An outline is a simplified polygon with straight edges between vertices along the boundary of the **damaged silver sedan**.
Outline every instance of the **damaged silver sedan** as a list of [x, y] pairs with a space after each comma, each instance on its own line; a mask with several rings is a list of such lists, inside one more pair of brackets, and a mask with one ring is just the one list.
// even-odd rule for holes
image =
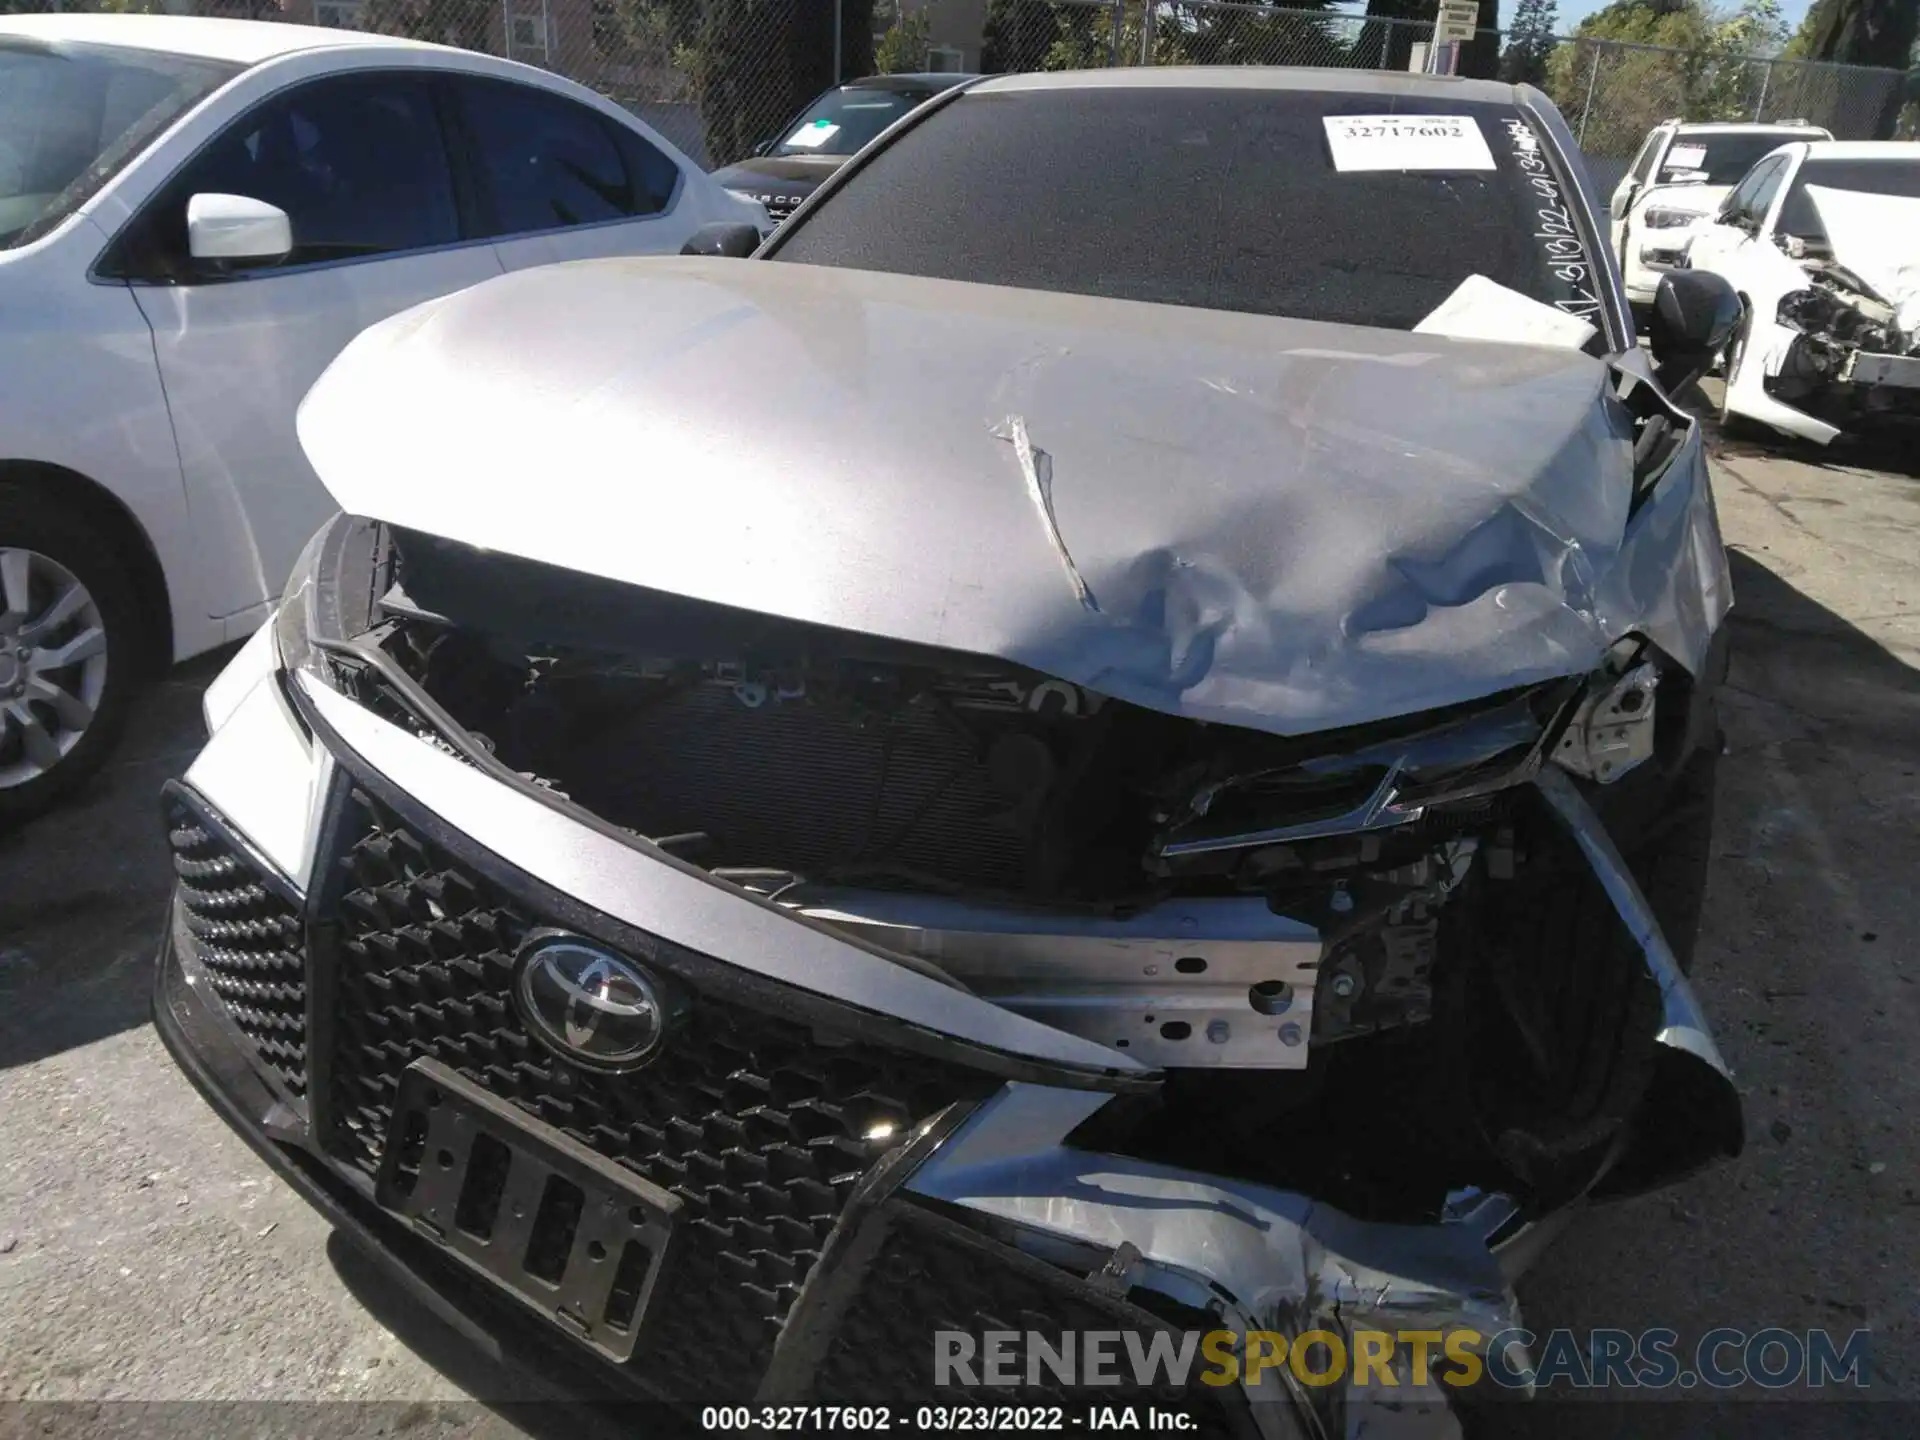
[[[1070, 1394], [1056, 1378], [934, 1372], [986, 1333], [1470, 1331], [1515, 1386], [1527, 1381], [1511, 1278], [1577, 1206], [1666, 1184], [1740, 1150], [1741, 1107], [1686, 979], [1706, 866], [1730, 587], [1696, 424], [1666, 394], [1711, 362], [1738, 309], [1711, 276], [1667, 276], [1643, 357], [1562, 119], [1528, 88], [1350, 72], [1129, 70], [966, 84], [887, 131], [752, 257], [590, 262], [508, 275], [375, 326], [345, 351], [302, 408], [302, 442], [344, 511], [307, 548], [278, 616], [208, 692], [211, 743], [166, 801], [180, 879], [155, 995], [161, 1034], [212, 1102], [283, 1175], [494, 1350], [669, 1398], [909, 1405]], [[1174, 1386], [1208, 1430], [1343, 1434], [1386, 1406], [1445, 1430], [1473, 1395], [1393, 1366], [1368, 1384]]]

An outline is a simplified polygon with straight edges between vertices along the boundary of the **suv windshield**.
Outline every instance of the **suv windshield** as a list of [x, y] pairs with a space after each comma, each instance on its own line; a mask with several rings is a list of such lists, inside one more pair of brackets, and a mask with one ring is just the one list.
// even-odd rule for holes
[[1777, 148], [1794, 140], [1809, 138], [1803, 134], [1690, 134], [1683, 132], [1676, 136], [1663, 159], [1657, 179], [1659, 184], [1692, 183], [1730, 187], [1736, 185], [1756, 163]]
[[1525, 116], [1511, 105], [1381, 95], [1260, 89], [1126, 87], [967, 93], [878, 153], [769, 253], [779, 260], [1410, 330], [1474, 273], [1599, 324], [1598, 283], [1583, 221]]
[[901, 90], [848, 86], [825, 92], [766, 154], [776, 157], [813, 155], [845, 157], [853, 154], [893, 122], [936, 92], [924, 89]]
[[179, 115], [240, 70], [234, 65], [147, 51], [90, 45], [48, 44], [0, 36], [0, 248], [21, 245], [48, 232], [90, 196]]

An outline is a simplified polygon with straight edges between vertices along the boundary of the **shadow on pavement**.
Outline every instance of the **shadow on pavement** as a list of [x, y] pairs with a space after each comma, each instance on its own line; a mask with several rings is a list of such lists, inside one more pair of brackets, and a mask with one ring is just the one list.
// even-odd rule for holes
[[1719, 1327], [1871, 1335], [1864, 1392], [1850, 1384], [1716, 1393], [1697, 1383], [1691, 1388], [1571, 1390], [1564, 1379], [1533, 1403], [1490, 1407], [1466, 1433], [1477, 1437], [1681, 1437], [1754, 1434], [1833, 1439], [1920, 1433], [1920, 1396], [1910, 1363], [1916, 1318], [1909, 1269], [1884, 1257], [1910, 1253], [1920, 1198], [1910, 1118], [1920, 1087], [1909, 1057], [1920, 1001], [1908, 938], [1920, 923], [1920, 836], [1909, 819], [1920, 798], [1920, 670], [1744, 552], [1733, 551], [1732, 665], [1722, 709], [1730, 749], [1721, 763], [1713, 857], [1694, 982], [1743, 1097], [1748, 1139], [1742, 1158], [1665, 1192], [1593, 1211], [1518, 1284], [1526, 1322], [1539, 1338], [1565, 1327], [1584, 1355], [1594, 1329], [1676, 1331], [1683, 1371], [1692, 1369], [1696, 1343]]
[[152, 959], [172, 881], [171, 860], [160, 820], [158, 796], [163, 781], [184, 772], [204, 739], [199, 696], [237, 647], [227, 647], [183, 665], [136, 698], [126, 734], [102, 770], [64, 804], [16, 829], [0, 833], [0, 1069], [20, 1065], [147, 1023]]
[[1855, 469], [1876, 471], [1896, 477], [1920, 478], [1920, 427], [1856, 435], [1843, 435], [1824, 447], [1745, 423], [1730, 432], [1721, 430], [1716, 421], [1709, 433], [1709, 454], [1716, 458], [1764, 457], [1785, 460], [1825, 470]]
[[391, 1279], [380, 1263], [336, 1231], [328, 1238], [327, 1256], [342, 1284], [370, 1315], [419, 1358], [473, 1399], [468, 1407], [485, 1413], [486, 1424], [466, 1426], [464, 1433], [488, 1438], [524, 1434], [536, 1440], [623, 1440], [639, 1432], [665, 1437], [690, 1432], [690, 1426], [652, 1406], [585, 1401], [525, 1371], [501, 1365], [439, 1319]]
[[1842, 617], [1813, 600], [1744, 551], [1728, 552], [1735, 599], [1731, 620], [1734, 635], [1732, 689], [1779, 704], [1808, 721], [1843, 726], [1864, 739], [1920, 754], [1920, 672]]

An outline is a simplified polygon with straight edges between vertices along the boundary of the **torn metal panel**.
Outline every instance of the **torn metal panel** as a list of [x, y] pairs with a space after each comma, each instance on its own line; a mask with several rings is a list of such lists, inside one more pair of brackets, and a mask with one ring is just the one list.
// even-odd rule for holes
[[1127, 916], [1110, 916], [986, 905], [939, 896], [798, 885], [778, 898], [808, 917], [892, 950], [934, 962], [974, 993], [1025, 1016], [1119, 1050], [1146, 1064], [1207, 1068], [1305, 1069], [1313, 1023], [1315, 979], [1323, 948], [1313, 927], [1274, 913], [1262, 897], [1212, 897], [1168, 901]]
[[1563, 768], [1589, 779], [1611, 784], [1654, 756], [1657, 668], [1650, 662], [1635, 665], [1608, 687], [1592, 691], [1583, 699], [1556, 748], [1555, 761]]
[[[1256, 1327], [1286, 1332], [1471, 1328], [1487, 1338], [1519, 1326], [1518, 1303], [1490, 1248], [1481, 1209], [1456, 1224], [1400, 1225], [1363, 1222], [1305, 1196], [1237, 1180], [1204, 1176], [1140, 1160], [1068, 1149], [1060, 1142], [1104, 1101], [1044, 1087], [1013, 1085], [980, 1110], [908, 1183], [908, 1189], [1029, 1228], [1111, 1249], [1128, 1243], [1142, 1255], [1141, 1283], [1192, 1304], [1196, 1294], [1223, 1298]], [[1270, 1385], [1249, 1391], [1256, 1399], [1284, 1400], [1288, 1392]]]
[[[1010, 661], [1166, 713], [1291, 735], [1420, 711], [1587, 669], [1652, 610], [1686, 628], [1665, 564], [1689, 535], [1630, 521], [1632, 427], [1606, 363], [1570, 349], [1495, 343], [806, 266], [671, 259], [593, 262], [519, 272], [377, 325], [347, 349], [301, 408], [302, 442], [345, 510], [692, 599]], [[1697, 450], [1688, 450], [1671, 489], [1705, 489]], [[1708, 638], [1691, 630], [1660, 644], [1685, 665]]]
[[1033, 447], [1023, 416], [1013, 415], [993, 432], [1012, 443], [1024, 479], [1045, 532], [1083, 606], [1098, 613], [1099, 606], [1061, 536], [1052, 496], [1052, 461], [1047, 452]]
[[1634, 511], [1618, 554], [1599, 582], [1597, 606], [1615, 632], [1644, 635], [1691, 675], [1700, 675], [1711, 642], [1734, 603], [1731, 576], [1698, 426], [1693, 426], [1647, 499]]
[[1620, 1157], [1596, 1194], [1644, 1189], [1685, 1176], [1716, 1160], [1738, 1157], [1745, 1143], [1740, 1097], [1693, 991], [1623, 857], [1573, 779], [1550, 765], [1534, 781], [1593, 869], [1620, 918], [1640, 948], [1662, 999], [1661, 1026], [1655, 1038], [1663, 1053], [1628, 1151]]

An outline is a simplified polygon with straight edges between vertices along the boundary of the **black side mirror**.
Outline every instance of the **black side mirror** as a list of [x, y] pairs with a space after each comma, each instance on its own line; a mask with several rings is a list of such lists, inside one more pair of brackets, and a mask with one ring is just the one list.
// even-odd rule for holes
[[700, 227], [684, 242], [681, 255], [733, 258], [748, 258], [759, 248], [762, 238], [759, 228], [748, 222], [713, 222]]
[[1650, 344], [1659, 383], [1673, 395], [1704, 374], [1726, 347], [1740, 318], [1741, 304], [1731, 285], [1721, 276], [1707, 271], [1677, 270], [1663, 275], [1658, 284], [1649, 329]]

